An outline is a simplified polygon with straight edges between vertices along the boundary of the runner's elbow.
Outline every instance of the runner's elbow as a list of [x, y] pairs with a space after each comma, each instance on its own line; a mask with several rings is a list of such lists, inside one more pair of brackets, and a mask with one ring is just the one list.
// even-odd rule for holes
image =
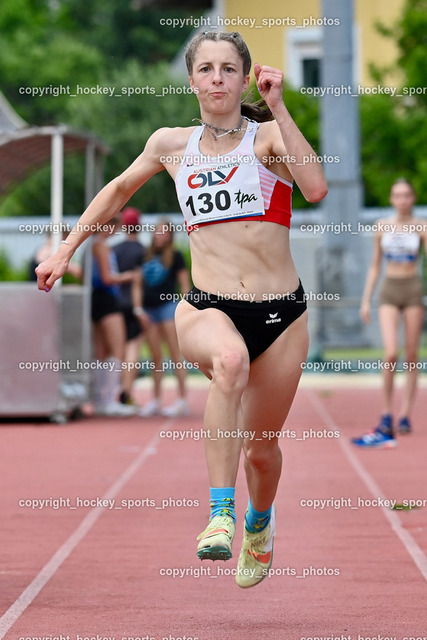
[[308, 202], [313, 203], [319, 202], [326, 196], [328, 192], [328, 188], [326, 183], [322, 181], [321, 183], [311, 185], [307, 193], [304, 193], [305, 198]]

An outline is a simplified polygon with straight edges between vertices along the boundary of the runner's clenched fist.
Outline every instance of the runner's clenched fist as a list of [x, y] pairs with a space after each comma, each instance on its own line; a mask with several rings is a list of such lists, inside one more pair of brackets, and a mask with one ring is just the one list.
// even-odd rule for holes
[[283, 71], [267, 66], [260, 66], [257, 62], [254, 65], [254, 73], [258, 89], [261, 96], [265, 101], [274, 115], [274, 111], [279, 105], [283, 104]]

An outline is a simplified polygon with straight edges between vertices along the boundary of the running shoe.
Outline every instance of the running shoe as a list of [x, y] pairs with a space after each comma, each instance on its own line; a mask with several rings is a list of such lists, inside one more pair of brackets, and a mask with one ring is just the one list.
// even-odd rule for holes
[[96, 414], [105, 416], [110, 417], [130, 417], [136, 414], [134, 407], [129, 405], [123, 405], [122, 403], [113, 401], [104, 405], [97, 405], [95, 409]]
[[409, 418], [404, 417], [400, 419], [398, 427], [398, 430], [400, 434], [407, 434], [411, 433], [412, 429], [411, 425], [408, 419]]
[[158, 400], [157, 399], [153, 399], [141, 408], [139, 409], [138, 414], [141, 417], [149, 417], [160, 414], [160, 404]]
[[385, 430], [380, 427], [369, 433], [365, 434], [359, 438], [353, 438], [352, 443], [359, 447], [366, 448], [390, 448], [395, 447], [397, 443], [394, 437], [392, 430]]
[[214, 516], [209, 523], [208, 526], [197, 538], [199, 542], [197, 549], [197, 555], [201, 560], [205, 559], [218, 560], [229, 560], [232, 556], [232, 544], [235, 533], [235, 524], [233, 519], [228, 516]]
[[190, 409], [185, 399], [182, 398], [177, 400], [171, 405], [163, 409], [161, 412], [162, 415], [168, 417], [177, 417], [182, 416], [189, 415]]
[[237, 567], [236, 578], [237, 585], [243, 588], [248, 588], [257, 585], [268, 575], [273, 559], [273, 544], [275, 532], [275, 508], [273, 504], [270, 520], [267, 526], [261, 532], [253, 533], [248, 532], [245, 527], [242, 545]]
[[388, 448], [395, 447], [397, 443], [393, 434], [393, 423], [391, 414], [384, 414], [381, 418], [380, 424], [374, 429], [358, 438], [353, 438], [352, 443], [359, 447], [368, 448]]

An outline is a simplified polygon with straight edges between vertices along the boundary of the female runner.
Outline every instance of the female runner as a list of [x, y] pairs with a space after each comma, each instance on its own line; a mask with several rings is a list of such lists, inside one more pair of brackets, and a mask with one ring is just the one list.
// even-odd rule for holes
[[356, 446], [382, 448], [396, 446], [392, 415], [393, 387], [398, 351], [398, 329], [400, 316], [403, 315], [405, 331], [405, 366], [407, 376], [398, 424], [398, 431], [402, 434], [410, 433], [411, 427], [410, 417], [416, 393], [418, 352], [423, 320], [423, 284], [417, 270], [417, 261], [422, 243], [427, 247], [427, 224], [421, 220], [414, 218], [412, 211], [416, 198], [413, 186], [405, 178], [400, 178], [391, 186], [390, 201], [396, 212], [395, 217], [379, 220], [372, 261], [367, 277], [361, 305], [361, 317], [367, 324], [370, 320], [370, 299], [379, 276], [383, 255], [387, 263], [385, 276], [380, 293], [379, 319], [384, 350], [384, 360], [388, 365], [383, 371], [383, 411], [379, 425], [373, 431], [352, 440]]
[[73, 253], [89, 234], [82, 225], [107, 222], [151, 176], [165, 168], [176, 183], [177, 193], [190, 236], [194, 288], [177, 307], [176, 324], [181, 353], [188, 361], [196, 364], [211, 381], [205, 412], [205, 430], [212, 436], [204, 441], [211, 489], [211, 518], [205, 531], [198, 538], [197, 556], [214, 560], [230, 558], [235, 528], [234, 489], [242, 447], [249, 497], [244, 526], [244, 537], [235, 579], [242, 588], [258, 584], [271, 566], [275, 523], [273, 502], [281, 472], [281, 454], [277, 437], [265, 437], [265, 431], [280, 432], [291, 406], [307, 354], [308, 344], [306, 301], [289, 249], [292, 181], [296, 182], [307, 201], [318, 202], [328, 193], [319, 159], [293, 121], [283, 102], [283, 75], [280, 70], [255, 64], [254, 71], [258, 89], [275, 120], [260, 122], [270, 115], [252, 105], [241, 103], [241, 94], [248, 88], [251, 59], [246, 45], [238, 33], [205, 32], [194, 36], [185, 55], [191, 84], [200, 104], [201, 126], [157, 130], [149, 139], [143, 152], [127, 170], [103, 188], [91, 203], [56, 255], [38, 267], [39, 289], [50, 290], [56, 279], [62, 276]]

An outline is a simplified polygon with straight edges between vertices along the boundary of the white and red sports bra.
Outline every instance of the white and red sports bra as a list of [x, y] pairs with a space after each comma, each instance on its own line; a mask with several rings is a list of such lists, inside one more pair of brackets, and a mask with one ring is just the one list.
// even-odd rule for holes
[[259, 161], [254, 152], [254, 140], [259, 124], [249, 119], [247, 128], [241, 141], [237, 148], [225, 155], [213, 157], [202, 155], [199, 149], [199, 142], [204, 129], [204, 125], [196, 128], [189, 138], [183, 159], [175, 179], [175, 184], [178, 198], [184, 217], [188, 233], [200, 225], [221, 223], [236, 220], [245, 220], [268, 221], [290, 227], [292, 190], [292, 184], [270, 171]]

